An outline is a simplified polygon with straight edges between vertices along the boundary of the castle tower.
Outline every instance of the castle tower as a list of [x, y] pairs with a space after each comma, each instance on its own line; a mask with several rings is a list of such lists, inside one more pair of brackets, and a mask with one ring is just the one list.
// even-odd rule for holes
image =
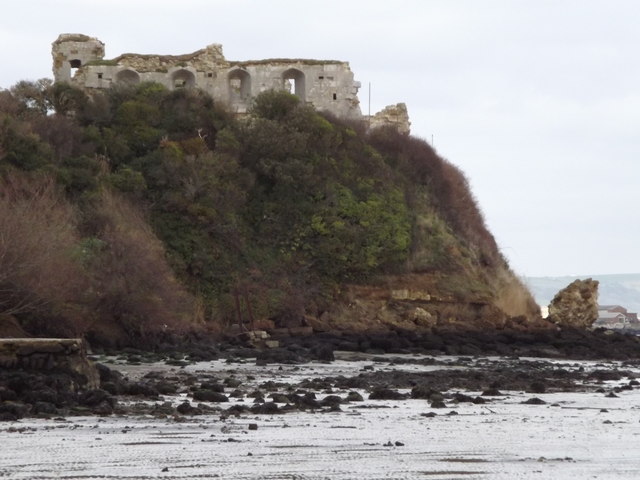
[[72, 78], [72, 72], [89, 62], [103, 59], [105, 52], [105, 44], [96, 38], [81, 34], [61, 34], [52, 44], [53, 69], [54, 81], [59, 82], [69, 82]]

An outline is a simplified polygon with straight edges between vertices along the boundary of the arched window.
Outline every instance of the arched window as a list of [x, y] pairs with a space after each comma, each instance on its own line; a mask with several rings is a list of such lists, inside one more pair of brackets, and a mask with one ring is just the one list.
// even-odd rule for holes
[[305, 101], [306, 94], [305, 83], [305, 76], [303, 72], [294, 68], [292, 68], [285, 71], [282, 76], [283, 80], [283, 88], [291, 93], [296, 95], [303, 101]]
[[195, 75], [190, 71], [185, 69], [181, 69], [174, 72], [171, 77], [172, 81], [171, 84], [173, 88], [191, 88], [195, 87]]
[[120, 71], [116, 74], [116, 82], [124, 84], [133, 85], [137, 84], [141, 81], [139, 75], [136, 71], [129, 69], [124, 70]]
[[228, 75], [229, 97], [230, 104], [236, 103], [247, 102], [251, 96], [251, 76], [247, 71], [239, 69], [231, 71]]
[[73, 77], [77, 71], [82, 65], [82, 63], [80, 59], [73, 59], [69, 61], [70, 69], [70, 77]]

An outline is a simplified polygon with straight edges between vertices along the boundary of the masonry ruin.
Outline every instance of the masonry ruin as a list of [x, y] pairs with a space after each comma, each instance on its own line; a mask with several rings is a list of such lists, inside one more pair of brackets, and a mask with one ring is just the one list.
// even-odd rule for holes
[[88, 388], [99, 388], [99, 374], [95, 364], [88, 359], [85, 342], [81, 339], [43, 338], [0, 338], [0, 369], [25, 369], [51, 371], [56, 370], [62, 370], [71, 371], [86, 376]]
[[105, 44], [96, 38], [81, 34], [60, 34], [52, 46], [54, 81], [67, 82], [86, 89], [105, 89], [117, 84], [128, 85], [144, 82], [156, 82], [171, 90], [181, 88], [199, 88], [227, 106], [229, 110], [238, 114], [248, 113], [253, 98], [263, 91], [272, 89], [289, 91], [321, 111], [327, 111], [340, 118], [367, 121], [374, 127], [391, 124], [402, 133], [409, 133], [410, 124], [406, 106], [402, 104], [388, 107], [382, 112], [369, 118], [361, 113], [358, 91], [361, 85], [354, 77], [348, 62], [329, 60], [291, 59], [277, 59], [242, 61], [230, 61], [225, 59], [221, 44], [213, 44], [190, 54], [172, 55], [124, 54], [110, 60], [105, 60]]

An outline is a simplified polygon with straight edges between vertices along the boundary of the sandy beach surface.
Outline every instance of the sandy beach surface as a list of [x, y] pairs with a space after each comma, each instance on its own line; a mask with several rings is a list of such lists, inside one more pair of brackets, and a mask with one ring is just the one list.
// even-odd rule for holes
[[[365, 390], [351, 389], [316, 393], [319, 399], [331, 394], [344, 396], [349, 391], [358, 391], [365, 400], [341, 404], [339, 412], [328, 409], [257, 415], [249, 412], [233, 416], [222, 410], [194, 416], [138, 414], [22, 420], [0, 423], [0, 479], [185, 479], [208, 478], [243, 479], [506, 479], [640, 479], [640, 388], [611, 391], [617, 386], [629, 384], [629, 378], [585, 384], [583, 391], [552, 391], [537, 394], [504, 390], [484, 404], [446, 402], [446, 408], [432, 408], [425, 399], [371, 400]], [[404, 363], [344, 354], [332, 363], [257, 366], [253, 363], [228, 363], [223, 360], [197, 363], [181, 368], [159, 364], [141, 365], [111, 365], [131, 378], [139, 378], [150, 371], [202, 373], [239, 379], [248, 390], [270, 381], [295, 386], [308, 379], [342, 376], [356, 376], [365, 371], [386, 374], [468, 368], [475, 369], [476, 359], [463, 368], [457, 362], [428, 365], [408, 361]], [[613, 370], [621, 367], [618, 362], [552, 361], [565, 371]], [[181, 403], [187, 395], [181, 393], [161, 397], [162, 402]], [[251, 404], [252, 397], [231, 398], [225, 409], [235, 404]], [[482, 395], [480, 391], [455, 390], [471, 396]], [[640, 376], [640, 368], [623, 367]], [[543, 402], [524, 403], [534, 398]], [[498, 363], [510, 360], [491, 359]]]

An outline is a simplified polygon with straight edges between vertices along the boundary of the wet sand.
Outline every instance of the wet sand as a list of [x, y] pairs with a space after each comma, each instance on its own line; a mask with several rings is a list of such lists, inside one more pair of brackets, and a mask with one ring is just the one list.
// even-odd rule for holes
[[[231, 397], [224, 405], [202, 402], [203, 415], [151, 414], [153, 404], [177, 405], [188, 399], [196, 405], [188, 391], [151, 400], [120, 398], [128, 414], [50, 419], [28, 419], [0, 424], [0, 478], [15, 479], [156, 479], [222, 478], [235, 479], [508, 479], [640, 479], [640, 451], [635, 446], [640, 438], [640, 389], [629, 387], [630, 377], [640, 376], [640, 367], [614, 362], [535, 360], [532, 370], [569, 372], [575, 386], [547, 383], [546, 394], [501, 388], [498, 395], [482, 395], [482, 391], [455, 387], [443, 392], [445, 408], [433, 408], [429, 399], [370, 400], [371, 388], [337, 388], [335, 379], [365, 379], [369, 386], [379, 381], [409, 398], [412, 388], [403, 384], [433, 373], [447, 371], [452, 375], [485, 371], [489, 363], [495, 371], [514, 371], [514, 365], [528, 365], [524, 360], [450, 357], [340, 355], [332, 363], [257, 366], [250, 359], [247, 363], [203, 362], [180, 368], [163, 365], [114, 365], [132, 379], [140, 379], [151, 370], [175, 379], [183, 375], [207, 378], [236, 379], [245, 393], [260, 389], [266, 394], [301, 390], [301, 385], [335, 386], [311, 389], [319, 401], [331, 394], [345, 399], [349, 392], [359, 392], [365, 400], [341, 403], [338, 410], [325, 407], [262, 415], [249, 412], [232, 415], [228, 409], [234, 405], [253, 406], [252, 396]], [[457, 402], [454, 394], [485, 398], [486, 403]], [[524, 404], [534, 398], [545, 403]], [[609, 381], [603, 372], [614, 372]]]

